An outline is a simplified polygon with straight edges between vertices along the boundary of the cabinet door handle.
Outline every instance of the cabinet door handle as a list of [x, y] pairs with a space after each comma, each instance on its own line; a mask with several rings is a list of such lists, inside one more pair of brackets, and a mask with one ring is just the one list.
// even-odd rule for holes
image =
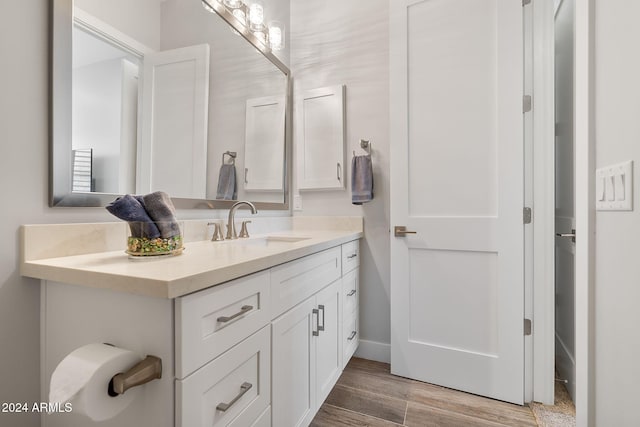
[[247, 392], [252, 388], [252, 384], [247, 382], [245, 382], [240, 386], [240, 390], [241, 389], [239, 393], [233, 400], [228, 403], [221, 403], [216, 406], [216, 409], [222, 412], [225, 412], [232, 406]]
[[348, 256], [347, 255], [347, 259], [352, 259], [357, 257], [357, 253], [353, 253], [355, 254], [352, 254]]
[[355, 337], [357, 333], [356, 331], [352, 331], [351, 335], [347, 338], [348, 341], [352, 341]]
[[240, 311], [230, 316], [222, 316], [217, 318], [217, 321], [222, 323], [226, 323], [250, 311], [254, 308], [252, 305], [245, 305], [241, 307]]
[[341, 181], [341, 165], [338, 161], [337, 166], [337, 178], [340, 183]]
[[322, 313], [322, 326], [318, 325], [318, 331], [324, 331], [325, 329], [325, 306], [323, 305], [319, 305], [318, 307], [319, 309]]
[[355, 295], [357, 291], [355, 290], [357, 289], [354, 289], [350, 291], [347, 295], [349, 297]]
[[246, 185], [248, 182], [248, 168], [245, 168], [245, 177], [244, 181]]
[[312, 335], [314, 336], [318, 336], [319, 334], [319, 313], [318, 309], [313, 309], [312, 312], [312, 317], [315, 313], [316, 319], [316, 328], [314, 331], [312, 325]]

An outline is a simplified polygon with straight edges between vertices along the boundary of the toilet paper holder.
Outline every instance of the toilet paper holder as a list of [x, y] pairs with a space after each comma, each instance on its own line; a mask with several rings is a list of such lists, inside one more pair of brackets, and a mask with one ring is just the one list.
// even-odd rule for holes
[[119, 373], [112, 377], [108, 386], [108, 395], [114, 397], [123, 394], [130, 388], [142, 385], [155, 379], [160, 379], [162, 375], [162, 360], [156, 356], [148, 355], [146, 358], [139, 362], [127, 371], [123, 373]]

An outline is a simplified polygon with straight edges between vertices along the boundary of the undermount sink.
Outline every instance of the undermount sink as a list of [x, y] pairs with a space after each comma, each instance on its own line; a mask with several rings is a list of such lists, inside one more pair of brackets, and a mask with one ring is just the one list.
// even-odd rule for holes
[[256, 237], [252, 238], [235, 240], [236, 243], [246, 245], [267, 246], [276, 245], [291, 244], [310, 239], [310, 237], [300, 236], [286, 236], [270, 235], [268, 236]]

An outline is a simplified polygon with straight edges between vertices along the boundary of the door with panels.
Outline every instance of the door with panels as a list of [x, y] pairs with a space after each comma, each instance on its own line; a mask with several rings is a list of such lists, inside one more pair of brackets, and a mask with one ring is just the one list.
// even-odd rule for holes
[[392, 328], [391, 373], [519, 404], [523, 401], [524, 354], [523, 205], [523, 35], [522, 2], [512, 0], [394, 0], [390, 2], [391, 20], [391, 138], [395, 145], [391, 153], [391, 310]]

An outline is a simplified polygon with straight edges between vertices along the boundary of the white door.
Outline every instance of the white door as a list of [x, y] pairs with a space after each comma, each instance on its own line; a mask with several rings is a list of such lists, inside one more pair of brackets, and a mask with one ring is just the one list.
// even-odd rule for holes
[[141, 145], [138, 157], [138, 192], [165, 191], [172, 197], [204, 199], [206, 195], [207, 126], [209, 82], [209, 44], [203, 44], [165, 51], [144, 56], [143, 101], [143, 113]]
[[574, 189], [574, 105], [574, 0], [565, 0], [560, 5], [555, 17], [555, 104], [556, 126], [555, 155], [556, 159], [555, 184], [556, 205], [555, 232], [561, 235], [556, 238], [555, 253], [555, 343], [556, 365], [560, 378], [568, 380], [567, 388], [573, 398], [575, 394], [575, 242], [570, 236], [575, 228]]
[[275, 320], [272, 325], [272, 402], [273, 426], [291, 427], [306, 426], [310, 424], [316, 409], [316, 377], [315, 373], [316, 361], [316, 343], [313, 334], [317, 320], [315, 296], [304, 301]]
[[316, 339], [316, 374], [317, 390], [316, 408], [320, 407], [331, 391], [336, 383], [342, 371], [342, 352], [340, 347], [341, 341], [340, 337], [341, 329], [341, 312], [340, 303], [341, 291], [341, 280], [337, 280], [317, 294], [316, 299], [318, 310], [320, 330]]
[[[391, 0], [391, 225], [391, 371], [395, 374], [519, 404], [523, 403], [524, 352], [523, 207], [523, 35], [522, 2], [513, 0]], [[395, 224], [417, 233], [394, 236]]]

